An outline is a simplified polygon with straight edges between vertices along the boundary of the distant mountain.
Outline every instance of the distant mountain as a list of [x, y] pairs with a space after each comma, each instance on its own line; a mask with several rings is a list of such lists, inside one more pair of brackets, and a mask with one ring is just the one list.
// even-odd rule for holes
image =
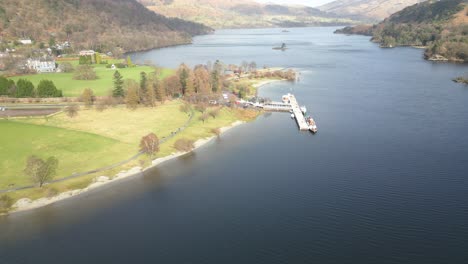
[[353, 17], [360, 18], [366, 18], [372, 20], [378, 21], [382, 20], [399, 11], [407, 7], [415, 4], [426, 0], [337, 0], [319, 7], [317, 8], [323, 11], [330, 12], [340, 15]]
[[399, 46], [420, 46], [426, 48], [425, 57], [430, 60], [468, 62], [468, 0], [430, 0], [406, 8], [394, 14], [380, 23], [373, 26], [346, 27], [336, 33], [372, 35], [372, 41], [380, 43], [381, 47], [389, 48]]
[[200, 23], [202, 23], [214, 28], [247, 28], [270, 27], [286, 27], [303, 26], [326, 25], [340, 25], [351, 24], [355, 21], [309, 7], [303, 6], [288, 6], [272, 4], [261, 4], [253, 0], [182, 0], [138, 0], [143, 4], [156, 13], [169, 17], [181, 18]]
[[118, 48], [125, 52], [154, 48], [190, 42], [192, 36], [211, 32], [211, 29], [203, 25], [174, 18], [169, 18], [156, 14], [134, 0], [4, 0], [0, 0], [0, 40], [16, 40], [22, 38], [32, 39], [36, 42], [48, 43], [53, 39], [57, 41], [64, 41], [69, 40], [75, 48], [113, 49]]

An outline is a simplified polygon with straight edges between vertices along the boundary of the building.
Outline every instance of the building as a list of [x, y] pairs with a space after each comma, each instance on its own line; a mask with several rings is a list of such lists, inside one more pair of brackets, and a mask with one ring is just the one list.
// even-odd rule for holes
[[95, 51], [93, 50], [83, 50], [79, 52], [79, 56], [93, 56], [95, 55]]
[[24, 45], [31, 45], [33, 44], [31, 39], [23, 39], [19, 40], [19, 44], [20, 43]]
[[33, 70], [39, 73], [48, 73], [55, 72], [56, 70], [56, 65], [55, 60], [51, 59], [28, 59], [26, 65], [28, 69]]

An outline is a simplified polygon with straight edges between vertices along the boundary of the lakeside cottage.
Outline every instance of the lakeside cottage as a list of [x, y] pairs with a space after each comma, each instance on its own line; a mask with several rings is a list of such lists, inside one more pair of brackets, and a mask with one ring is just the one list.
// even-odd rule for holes
[[33, 70], [39, 73], [50, 73], [55, 72], [56, 68], [56, 64], [55, 60], [51, 59], [28, 59], [26, 65], [28, 69]]

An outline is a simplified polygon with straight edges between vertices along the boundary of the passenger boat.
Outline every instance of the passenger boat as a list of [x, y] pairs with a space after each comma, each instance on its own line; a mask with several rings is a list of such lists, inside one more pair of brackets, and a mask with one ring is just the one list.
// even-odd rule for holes
[[315, 122], [313, 118], [312, 117], [308, 117], [307, 116], [306, 121], [309, 126], [309, 130], [313, 133], [317, 133], [318, 130]]

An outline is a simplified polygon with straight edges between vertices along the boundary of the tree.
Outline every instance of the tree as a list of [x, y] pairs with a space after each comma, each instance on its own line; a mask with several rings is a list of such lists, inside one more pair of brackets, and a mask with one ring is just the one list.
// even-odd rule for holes
[[185, 94], [187, 89], [187, 84], [189, 76], [190, 69], [184, 64], [181, 64], [179, 67], [177, 74], [179, 78], [181, 86], [182, 94], [186, 95]]
[[77, 66], [75, 71], [74, 74], [73, 79], [78, 80], [94, 80], [98, 78], [96, 73], [93, 67], [89, 65], [80, 65], [78, 66]]
[[206, 67], [202, 65], [197, 65], [194, 70], [195, 82], [194, 84], [196, 93], [205, 94], [203, 95], [209, 94], [212, 92], [210, 80], [210, 74]]
[[57, 89], [55, 85], [52, 81], [48, 80], [41, 80], [37, 88], [37, 96], [41, 98], [56, 97], [62, 97], [62, 91]]
[[194, 141], [193, 140], [185, 139], [178, 139], [174, 144], [175, 149], [179, 151], [186, 152], [188, 152], [194, 149], [195, 147]]
[[176, 74], [165, 79], [163, 83], [164, 85], [166, 95], [174, 97], [179, 97], [182, 91], [182, 87], [178, 76]]
[[72, 106], [67, 106], [64, 110], [67, 115], [71, 118], [73, 118], [77, 116], [78, 114], [79, 106], [77, 105], [70, 105]]
[[186, 86], [184, 94], [186, 96], [190, 96], [194, 94], [195, 94], [195, 77], [192, 71], [190, 71], [189, 75], [186, 82]]
[[92, 89], [88, 88], [86, 88], [83, 92], [81, 96], [81, 100], [84, 102], [86, 107], [89, 108], [92, 106], [95, 100], [94, 93]]
[[199, 118], [199, 120], [203, 121], [203, 123], [207, 120], [209, 116], [208, 115], [207, 113], [203, 113]]
[[14, 201], [13, 200], [10, 196], [6, 195], [2, 195], [1, 197], [0, 195], [0, 213], [4, 211], [6, 211], [12, 207]]
[[20, 79], [17, 81], [16, 88], [16, 96], [17, 98], [21, 98], [34, 97], [35, 93], [35, 89], [33, 83], [28, 80], [24, 79]]
[[140, 140], [140, 151], [148, 155], [152, 158], [159, 150], [159, 140], [157, 136], [153, 133], [151, 133], [141, 138], [141, 142]]
[[8, 79], [2, 76], [0, 76], [0, 96], [4, 96], [9, 95], [10, 92], [9, 91], [13, 83], [14, 86], [14, 82], [12, 80], [8, 80]]
[[45, 161], [40, 158], [33, 155], [28, 157], [24, 171], [24, 173], [32, 179], [35, 183], [39, 184], [39, 187], [42, 187], [44, 183], [52, 179], [56, 175], [56, 171], [58, 166], [58, 160], [54, 156], [50, 157]]
[[124, 96], [123, 83], [123, 78], [119, 71], [115, 71], [113, 79], [114, 79], [114, 86], [113, 93], [113, 97], [122, 97]]
[[187, 103], [185, 103], [179, 107], [179, 109], [180, 111], [188, 114], [191, 110], [191, 108], [189, 104]]
[[148, 89], [147, 79], [147, 75], [145, 72], [141, 72], [140, 75], [140, 84], [139, 91], [140, 101], [145, 103], [145, 105], [146, 105]]
[[135, 66], [132, 61], [130, 56], [127, 56], [126, 60], [127, 66], [128, 67], [135, 67]]
[[101, 64], [102, 62], [102, 57], [100, 53], [99, 52], [95, 52], [95, 63], [97, 64]]
[[73, 72], [74, 70], [74, 68], [72, 64], [68, 62], [64, 62], [60, 64], [59, 67], [58, 67], [61, 72], [66, 73]]
[[166, 97], [165, 89], [162, 84], [157, 77], [153, 78], [152, 86], [154, 90], [155, 94], [155, 96], [156, 100], [160, 102], [164, 102], [164, 101]]
[[138, 106], [139, 103], [138, 86], [136, 82], [132, 80], [128, 80], [126, 83], [127, 93], [126, 91], [125, 101], [128, 109], [135, 110]]
[[200, 111], [198, 112], [203, 113], [205, 112], [207, 108], [206, 105], [199, 103], [201, 104], [197, 104], [195, 107], [195, 110]]
[[220, 110], [219, 108], [215, 109], [214, 109], [210, 111], [209, 112], [208, 114], [215, 119], [219, 114]]

